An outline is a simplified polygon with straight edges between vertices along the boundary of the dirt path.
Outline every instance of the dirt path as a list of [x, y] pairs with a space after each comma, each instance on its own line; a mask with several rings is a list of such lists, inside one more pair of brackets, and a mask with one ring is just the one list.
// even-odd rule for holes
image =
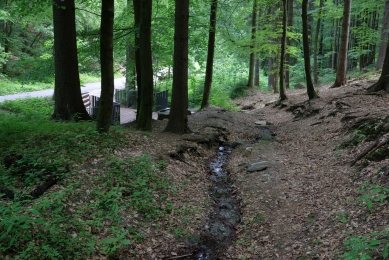
[[[193, 259], [201, 236], [209, 227], [209, 210], [213, 203], [210, 195], [212, 191], [209, 170], [207, 166], [216, 153], [218, 143], [227, 143], [236, 147], [230, 155], [227, 170], [232, 183], [233, 194], [239, 199], [241, 222], [235, 226], [235, 231], [232, 237], [233, 242], [218, 252], [218, 259], [338, 259], [343, 252], [343, 244], [350, 235], [357, 236], [375, 231], [382, 231], [389, 223], [384, 213], [388, 212], [386, 201], [371, 213], [356, 200], [361, 195], [358, 191], [366, 180], [380, 185], [388, 182], [387, 174], [377, 174], [377, 170], [389, 164], [388, 159], [373, 162], [361, 160], [352, 168], [349, 163], [372, 142], [363, 142], [358, 146], [341, 150], [340, 145], [350, 138], [350, 127], [360, 124], [364, 119], [381, 117], [386, 114], [389, 97], [386, 93], [367, 95], [363, 90], [372, 83], [367, 80], [353, 80], [347, 86], [337, 89], [329, 89], [329, 85], [318, 88], [320, 98], [309, 102], [303, 90], [287, 91], [289, 100], [275, 107], [278, 96], [254, 91], [247, 97], [237, 100], [238, 106], [249, 110], [238, 112], [231, 112], [216, 108], [209, 108], [189, 116], [189, 125], [194, 134], [180, 136], [162, 133], [167, 121], [154, 121], [152, 134], [143, 136], [133, 131], [134, 141], [132, 146], [120, 152], [121, 156], [126, 157], [147, 153], [166, 162], [166, 175], [178, 190], [169, 197], [174, 209], [168, 217], [156, 221], [152, 227], [144, 228], [128, 216], [130, 223], [144, 232], [144, 241], [135, 245], [136, 256], [131, 258], [129, 251], [122, 251], [123, 259]], [[264, 162], [269, 164], [264, 170], [249, 172], [250, 164]], [[129, 123], [125, 126], [132, 129], [135, 124]], [[261, 126], [265, 120], [267, 126]]]

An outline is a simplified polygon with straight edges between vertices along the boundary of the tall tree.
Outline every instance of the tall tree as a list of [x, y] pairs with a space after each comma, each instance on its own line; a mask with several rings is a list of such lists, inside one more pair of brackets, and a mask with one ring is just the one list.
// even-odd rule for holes
[[339, 53], [337, 69], [336, 78], [334, 84], [330, 87], [333, 88], [340, 87], [346, 84], [347, 66], [348, 45], [349, 39], [350, 20], [352, 0], [344, 0], [344, 4], [342, 24], [342, 29], [340, 46]]
[[285, 77], [284, 79], [285, 63], [286, 43], [287, 23], [287, 11], [288, 7], [287, 6], [288, 0], [282, 0], [283, 12], [283, 18], [282, 22], [283, 26], [281, 42], [281, 48], [280, 69], [279, 73], [280, 87], [280, 100], [284, 100], [287, 99], [285, 88]]
[[302, 3], [302, 14], [303, 36], [303, 44], [305, 72], [306, 77], [307, 89], [308, 96], [310, 100], [316, 98], [317, 96], [316, 92], [315, 92], [313, 84], [311, 75], [310, 56], [309, 44], [308, 31], [308, 0], [303, 0]]
[[[142, 86], [141, 79], [141, 69], [140, 48], [140, 43], [139, 45], [140, 37], [140, 20], [141, 4], [141, 0], [133, 0], [134, 16], [134, 21], [135, 35], [134, 39], [135, 51], [135, 57], [136, 79], [136, 83], [138, 87], [137, 90], [138, 91], [137, 96], [137, 111], [140, 111], [141, 95], [142, 91], [141, 86]], [[136, 122], [137, 120], [138, 122], [140, 113], [136, 113]]]
[[382, 22], [382, 27], [381, 40], [379, 49], [378, 58], [376, 66], [376, 70], [378, 70], [382, 69], [384, 61], [385, 53], [388, 42], [387, 43], [389, 28], [389, 0], [385, 0], [385, 4], [383, 17]]
[[90, 118], [82, 101], [79, 76], [76, 37], [75, 10], [75, 5], [74, 0], [63, 1], [61, 0], [55, 0], [53, 4], [54, 41], [54, 49], [55, 53], [54, 57], [55, 65], [55, 78], [54, 101], [55, 101], [54, 112], [52, 116], [53, 119], [68, 120], [72, 119], [79, 120], [89, 120]]
[[[135, 71], [136, 63], [135, 58], [136, 46], [134, 46], [134, 42], [133, 40], [134, 38], [132, 34], [129, 34], [128, 41], [126, 48], [126, 81], [125, 85], [127, 89], [135, 89], [135, 75], [136, 75]], [[127, 0], [127, 8], [131, 8], [131, 1]]]
[[[9, 38], [11, 35], [13, 31], [13, 22], [10, 20], [4, 19], [2, 28], [4, 33], [4, 52], [7, 57], [9, 52], [10, 46], [10, 42]], [[7, 74], [7, 62], [4, 62], [2, 65], [2, 72], [3, 74]], [[4, 5], [4, 9], [6, 10], [8, 9], [10, 4], [8, 0], [5, 0]]]
[[254, 76], [255, 56], [256, 37], [256, 33], [257, 21], [256, 23], [257, 15], [257, 0], [254, 0], [253, 3], [252, 18], [252, 22], [251, 27], [252, 25], [251, 34], [250, 54], [249, 71], [248, 86], [249, 88], [253, 88], [254, 80]]
[[208, 49], [206, 69], [204, 88], [202, 101], [201, 105], [201, 109], [209, 106], [209, 100], [212, 83], [213, 71], [213, 64], [215, 48], [216, 25], [217, 8], [218, 0], [212, 0], [211, 4], [210, 19], [209, 35], [208, 42]]
[[324, 2], [323, 0], [320, 0], [320, 3], [317, 18], [316, 28], [315, 32], [314, 47], [314, 83], [317, 84], [318, 84], [318, 51], [319, 35], [320, 31], [321, 19], [322, 9]]
[[168, 123], [164, 131], [178, 134], [189, 133], [187, 110], [188, 108], [188, 33], [189, 11], [189, 0], [175, 0], [175, 21], [174, 44], [174, 56], [173, 79], [171, 109]]
[[114, 13], [114, 0], [102, 0], [101, 19], [101, 24], [100, 28], [101, 33], [100, 38], [100, 49], [101, 71], [101, 96], [100, 96], [98, 113], [97, 122], [97, 130], [100, 132], [108, 132], [110, 127], [112, 114], [113, 105], [114, 83], [113, 60], [113, 35]]
[[387, 44], [387, 46], [384, 61], [382, 70], [381, 75], [378, 81], [379, 82], [377, 82], [368, 88], [367, 87], [367, 92], [374, 92], [378, 91], [383, 90], [388, 93], [389, 93], [389, 44]]
[[[290, 53], [288, 51], [285, 55], [285, 62], [286, 66], [285, 77], [285, 84], [287, 89], [290, 88], [290, 72], [289, 68], [291, 61]], [[287, 23], [287, 27], [290, 28], [293, 26], [293, 0], [288, 0], [288, 12]], [[286, 46], [288, 47], [291, 46], [291, 41], [290, 37], [287, 36], [286, 42]]]
[[140, 29], [139, 44], [140, 58], [141, 86], [137, 88], [141, 90], [140, 102], [139, 106], [137, 122], [137, 128], [140, 129], [150, 131], [152, 128], [152, 121], [153, 99], [153, 74], [152, 63], [151, 40], [151, 29], [152, 7], [152, 0], [141, 0], [140, 13]]

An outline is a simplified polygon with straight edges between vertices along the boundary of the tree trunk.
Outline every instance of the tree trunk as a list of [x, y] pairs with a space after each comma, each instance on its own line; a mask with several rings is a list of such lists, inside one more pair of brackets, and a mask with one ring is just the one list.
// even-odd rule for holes
[[[291, 60], [289, 52], [288, 51], [285, 55], [285, 83], [286, 89], [289, 89], [290, 87], [290, 71], [289, 67], [291, 63]], [[288, 12], [287, 25], [290, 29], [293, 25], [293, 0], [288, 0]], [[286, 45], [287, 47], [291, 46], [291, 41], [290, 37], [287, 37], [286, 41]]]
[[218, 1], [216, 0], [212, 0], [211, 6], [210, 17], [209, 37], [208, 42], [208, 51], [207, 58], [206, 71], [203, 96], [201, 107], [201, 109], [202, 109], [209, 106], [209, 100], [212, 83], [213, 69], [213, 65], [215, 45], [216, 27], [217, 5]]
[[259, 53], [256, 53], [255, 57], [255, 61], [254, 76], [254, 86], [255, 86], [259, 87], [260, 83], [260, 60]]
[[303, 0], [302, 3], [302, 15], [303, 37], [303, 45], [304, 57], [305, 73], [306, 77], [307, 89], [308, 96], [310, 100], [318, 97], [314, 89], [313, 83], [312, 82], [310, 64], [310, 52], [309, 48], [308, 29], [308, 0]]
[[173, 79], [171, 109], [168, 123], [164, 131], [178, 134], [182, 134], [190, 132], [188, 125], [188, 117], [187, 113], [188, 105], [188, 32], [189, 10], [189, 0], [175, 0], [175, 22], [174, 45], [174, 56]]
[[383, 66], [382, 70], [381, 75], [377, 83], [374, 84], [367, 89], [367, 92], [374, 92], [378, 91], [383, 90], [388, 93], [389, 93], [389, 44], [387, 44]]
[[382, 69], [384, 61], [385, 53], [388, 42], [387, 39], [388, 39], [389, 23], [389, 0], [385, 0], [385, 4], [383, 17], [382, 22], [382, 29], [380, 45], [379, 49], [378, 58], [376, 66], [376, 70], [378, 70]]
[[52, 116], [53, 119], [62, 120], [89, 120], [91, 119], [83, 103], [81, 95], [80, 82], [78, 68], [78, 63], [76, 39], [75, 10], [74, 0], [67, 1], [55, 0], [53, 4], [54, 43], [55, 78], [54, 101], [55, 101], [54, 112]]
[[[274, 59], [272, 56], [268, 58], [268, 88], [273, 90], [275, 92], [273, 93], [278, 93], [278, 90], [275, 83], [274, 63]], [[274, 55], [274, 53], [271, 53], [271, 55]]]
[[320, 6], [319, 6], [317, 22], [315, 34], [314, 45], [314, 83], [317, 84], [318, 84], [318, 45], [320, 29], [321, 21], [321, 16], [323, 4], [324, 0], [320, 0]]
[[249, 71], [248, 86], [249, 88], [253, 88], [254, 78], [254, 74], [255, 56], [256, 36], [256, 31], [257, 21], [256, 23], [257, 15], [257, 0], [254, 0], [253, 2], [252, 19], [252, 25], [251, 23], [252, 29], [251, 35], [250, 54]]
[[280, 84], [280, 100], [286, 100], [287, 98], [285, 90], [285, 82], [284, 77], [285, 63], [286, 43], [287, 23], [287, 11], [288, 7], [287, 6], [287, 1], [289, 0], [282, 0], [283, 8], [283, 28], [281, 41], [281, 45], [280, 66], [279, 76]]
[[[137, 111], [140, 111], [141, 96], [142, 90], [141, 85], [142, 87], [141, 76], [141, 70], [140, 49], [140, 42], [139, 44], [140, 38], [140, 16], [141, 4], [141, 0], [133, 0], [134, 16], [135, 39], [134, 43], [135, 45], [135, 60], [136, 76], [137, 92], [138, 90], [137, 97]], [[136, 116], [136, 122], [138, 122], [139, 118], [139, 113], [137, 113]]]
[[152, 63], [151, 40], [151, 29], [152, 7], [152, 0], [141, 0], [140, 25], [140, 36], [139, 41], [140, 55], [141, 65], [140, 63], [141, 77], [141, 86], [139, 87], [141, 90], [140, 106], [139, 106], [137, 122], [137, 128], [142, 130], [151, 131], [152, 127], [153, 96], [153, 76]]
[[345, 84], [346, 84], [347, 64], [348, 44], [349, 37], [350, 19], [352, 0], [344, 0], [344, 5], [342, 25], [342, 30], [340, 46], [338, 62], [336, 77], [336, 79], [334, 83], [331, 87], [332, 88], [340, 87]]
[[[136, 65], [135, 57], [136, 47], [134, 47], [134, 45], [133, 36], [129, 36], [131, 37], [128, 37], [128, 40], [126, 48], [126, 81], [125, 85], [126, 89], [135, 89], [135, 78], [136, 76], [135, 71]], [[127, 5], [129, 9], [130, 5], [131, 1], [127, 0]]]
[[113, 35], [114, 13], [114, 0], [102, 0], [100, 35], [100, 49], [101, 71], [101, 93], [98, 112], [97, 123], [97, 131], [108, 133], [111, 123], [112, 112], [113, 106], [114, 84], [113, 59]]

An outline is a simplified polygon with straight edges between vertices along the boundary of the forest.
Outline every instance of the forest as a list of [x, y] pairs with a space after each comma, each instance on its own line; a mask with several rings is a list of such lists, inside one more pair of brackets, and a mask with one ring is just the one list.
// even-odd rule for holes
[[[0, 103], [0, 218], [0, 259], [336, 259], [387, 259], [389, 249], [388, 222], [384, 217], [387, 212], [388, 138], [389, 123], [385, 107], [389, 90], [389, 36], [389, 1], [357, 0], [206, 0], [104, 0], [100, 1], [82, 0], [0, 0], [0, 96], [54, 88], [53, 97], [9, 100]], [[136, 120], [127, 124], [111, 124], [114, 93], [114, 78], [125, 78], [125, 90], [136, 93]], [[82, 100], [83, 83], [102, 82], [97, 120], [92, 118]], [[167, 90], [170, 113], [167, 120], [153, 120], [155, 93]]]

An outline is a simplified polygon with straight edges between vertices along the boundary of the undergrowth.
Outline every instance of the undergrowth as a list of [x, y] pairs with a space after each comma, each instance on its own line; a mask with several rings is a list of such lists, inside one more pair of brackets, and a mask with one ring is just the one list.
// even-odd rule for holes
[[[49, 99], [30, 99], [3, 103], [2, 107], [12, 113], [0, 113], [0, 153], [0, 259], [85, 259], [89, 256], [102, 254], [114, 257], [122, 250], [132, 251], [130, 244], [142, 241], [143, 235], [139, 228], [127, 218], [132, 214], [138, 214], [148, 223], [171, 212], [173, 206], [167, 199], [170, 185], [163, 173], [166, 164], [162, 161], [156, 162], [148, 155], [124, 159], [116, 158], [114, 151], [128, 144], [127, 133], [119, 126], [112, 127], [109, 134], [98, 134], [94, 122], [55, 122], [48, 119], [53, 107]], [[27, 192], [44, 182], [48, 175], [58, 177], [58, 184], [34, 200], [25, 196]], [[15, 199], [6, 198], [1, 192], [5, 188], [14, 191]]]

